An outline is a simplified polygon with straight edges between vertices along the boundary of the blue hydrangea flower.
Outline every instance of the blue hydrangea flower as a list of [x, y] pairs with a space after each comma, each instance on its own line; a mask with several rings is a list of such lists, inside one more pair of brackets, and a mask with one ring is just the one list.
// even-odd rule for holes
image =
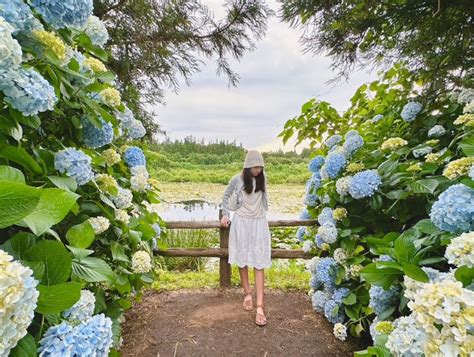
[[106, 28], [104, 24], [98, 17], [94, 16], [90, 16], [87, 22], [86, 27], [84, 31], [88, 36], [93, 44], [100, 47], [104, 46], [107, 42], [109, 38], [109, 35]]
[[332, 296], [332, 300], [339, 304], [342, 304], [342, 299], [343, 299], [349, 296], [351, 292], [348, 288], [343, 287], [335, 290]]
[[123, 112], [116, 111], [116, 117], [120, 120], [122, 128], [127, 135], [132, 139], [137, 139], [141, 138], [146, 134], [146, 130], [141, 122], [135, 119], [133, 112], [132, 112], [127, 106]]
[[306, 190], [305, 188], [306, 194], [310, 193], [314, 193], [321, 185], [321, 177], [319, 173], [318, 171], [318, 173], [314, 173], [311, 178], [307, 181], [306, 186]]
[[94, 295], [91, 291], [83, 289], [85, 290], [81, 290], [80, 300], [73, 305], [73, 306], [62, 313], [64, 317], [71, 322], [77, 321], [81, 322], [93, 316], [95, 305], [96, 300]]
[[34, 30], [42, 30], [43, 28], [42, 24], [34, 16], [29, 6], [22, 0], [0, 0], [0, 16], [4, 18], [14, 29], [12, 34], [15, 34], [20, 31], [21, 32], [30, 33]]
[[339, 153], [334, 152], [328, 154], [325, 164], [323, 166], [329, 178], [333, 179], [337, 177], [342, 170], [343, 170], [347, 163], [346, 157], [343, 155]]
[[406, 122], [410, 122], [413, 121], [421, 110], [422, 109], [422, 105], [420, 103], [416, 102], [408, 102], [403, 108], [401, 114], [402, 119], [406, 121]]
[[350, 181], [349, 188], [349, 193], [353, 198], [358, 199], [372, 196], [375, 192], [380, 186], [382, 182], [380, 177], [376, 170], [366, 170], [355, 174]]
[[322, 282], [318, 280], [316, 276], [314, 275], [312, 275], [309, 282], [310, 288], [314, 290], [315, 291], [322, 287]]
[[304, 199], [304, 203], [305, 205], [313, 207], [316, 206], [316, 205], [318, 201], [318, 195], [316, 194], [306, 194]]
[[5, 95], [4, 100], [14, 108], [21, 112], [26, 116], [34, 115], [49, 110], [53, 110], [57, 100], [53, 87], [35, 70], [31, 68], [17, 68], [19, 69], [0, 70], [0, 89]]
[[53, 28], [58, 29], [66, 27], [80, 30], [84, 29], [90, 16], [92, 15], [93, 7], [93, 0], [29, 0], [30, 5], [41, 15], [46, 22], [50, 24]]
[[321, 212], [318, 216], [318, 218], [317, 218], [320, 225], [328, 225], [326, 224], [334, 225], [335, 223], [333, 216], [333, 210], [329, 207], [324, 207]]
[[383, 119], [383, 115], [382, 114], [378, 114], [374, 116], [371, 120], [372, 123], [375, 123]]
[[304, 227], [299, 227], [296, 233], [296, 237], [299, 242], [303, 242], [305, 234], [306, 234], [306, 228]]
[[[354, 130], [349, 132], [346, 136], [346, 140], [343, 145], [343, 149], [350, 155], [352, 155], [359, 149], [363, 146], [364, 142], [363, 138], [357, 133], [358, 132]], [[348, 135], [351, 134], [350, 136]]]
[[300, 219], [304, 220], [308, 220], [312, 218], [310, 214], [306, 208], [304, 209], [303, 210], [300, 215]]
[[48, 329], [39, 343], [38, 353], [42, 356], [107, 356], [112, 345], [112, 320], [103, 314], [99, 314], [89, 318], [76, 327], [66, 322], [53, 326]]
[[433, 204], [430, 215], [431, 220], [435, 226], [442, 230], [454, 233], [468, 232], [474, 230], [474, 189], [471, 188], [463, 184], [457, 184], [449, 187], [449, 188], [439, 195], [438, 200]]
[[66, 173], [66, 175], [75, 179], [78, 185], [83, 185], [93, 179], [94, 175], [91, 165], [91, 158], [87, 155], [81, 151], [73, 148], [68, 148], [55, 153], [54, 163], [55, 169], [62, 173]]
[[428, 132], [428, 137], [439, 137], [443, 136], [446, 132], [446, 129], [441, 125], [434, 125]]
[[331, 148], [335, 145], [336, 145], [342, 141], [342, 137], [339, 135], [333, 135], [327, 139], [324, 144], [325, 144], [326, 147]]
[[428, 154], [432, 152], [432, 147], [428, 146], [427, 147], [417, 148], [419, 149], [414, 149], [412, 152], [415, 158], [422, 157], [423, 157]]
[[124, 154], [124, 160], [129, 167], [132, 167], [141, 165], [145, 166], [146, 164], [146, 160], [145, 156], [143, 152], [140, 148], [134, 146], [127, 149]]
[[320, 234], [316, 234], [314, 239], [317, 247], [321, 249], [322, 248], [322, 244], [326, 243], [325, 242], [322, 238]]
[[333, 299], [327, 301], [324, 307], [324, 314], [325, 316], [328, 320], [329, 321], [334, 324], [339, 323], [343, 323], [345, 318], [345, 315], [343, 310], [340, 305], [335, 302]]
[[114, 137], [113, 128], [111, 123], [107, 122], [100, 118], [100, 120], [102, 127], [96, 127], [91, 121], [86, 118], [82, 118], [83, 130], [83, 140], [84, 144], [92, 148], [99, 148], [112, 142]]
[[387, 255], [380, 255], [379, 257], [375, 259], [375, 261], [392, 262], [393, 260], [393, 258]]
[[400, 292], [400, 287], [396, 286], [391, 286], [388, 290], [384, 290], [383, 287], [372, 285], [369, 291], [369, 298], [370, 296], [369, 306], [375, 311], [376, 315], [380, 315], [387, 309], [392, 306], [398, 305], [398, 303]]
[[325, 288], [332, 291], [335, 287], [336, 272], [337, 264], [332, 257], [326, 257], [319, 260], [316, 267], [316, 275], [318, 279], [323, 283]]
[[137, 120], [134, 120], [131, 125], [128, 129], [128, 134], [131, 139], [139, 139], [143, 137], [146, 133], [146, 129], [145, 128], [141, 122]]
[[345, 135], [345, 140], [346, 140], [354, 136], [356, 136], [360, 135], [358, 131], [356, 130], [352, 130], [348, 131]]
[[325, 162], [325, 158], [323, 156], [319, 155], [312, 159], [308, 165], [308, 169], [312, 172], [317, 174], [324, 163]]
[[324, 308], [327, 302], [330, 298], [331, 297], [331, 293], [330, 292], [318, 290], [317, 292], [316, 290], [312, 297], [312, 303], [313, 309], [321, 313], [325, 312], [324, 311]]

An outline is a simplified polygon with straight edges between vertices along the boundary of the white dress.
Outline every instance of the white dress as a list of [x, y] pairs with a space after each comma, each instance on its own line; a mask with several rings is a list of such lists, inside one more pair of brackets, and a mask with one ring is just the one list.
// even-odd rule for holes
[[256, 179], [253, 179], [254, 191], [249, 194], [243, 191], [243, 201], [242, 206], [237, 209], [234, 214], [230, 229], [229, 238], [229, 250], [228, 264], [236, 264], [240, 267], [248, 266], [260, 269], [268, 268], [272, 265], [271, 256], [271, 237], [268, 223], [263, 203], [263, 195], [262, 191], [255, 192]]

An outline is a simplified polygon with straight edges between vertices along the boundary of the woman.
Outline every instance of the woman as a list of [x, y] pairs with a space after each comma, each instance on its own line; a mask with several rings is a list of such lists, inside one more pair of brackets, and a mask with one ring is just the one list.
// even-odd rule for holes
[[[249, 150], [246, 155], [242, 172], [234, 176], [230, 181], [224, 194], [221, 207], [223, 214], [221, 221], [221, 226], [226, 228], [230, 226], [228, 264], [238, 264], [240, 277], [244, 293], [243, 308], [248, 311], [253, 311], [252, 293], [249, 282], [248, 268], [254, 268], [257, 297], [256, 324], [260, 326], [266, 325], [266, 318], [264, 312], [264, 269], [271, 267], [271, 238], [266, 213], [268, 209], [268, 199], [266, 185], [267, 180], [264, 171], [264, 161], [262, 156], [257, 150]], [[234, 192], [236, 196], [236, 205], [232, 223], [230, 224], [229, 201]]]

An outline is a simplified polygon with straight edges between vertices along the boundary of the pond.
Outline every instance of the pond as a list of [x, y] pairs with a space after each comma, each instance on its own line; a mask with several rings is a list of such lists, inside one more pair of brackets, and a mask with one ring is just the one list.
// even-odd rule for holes
[[[188, 200], [173, 202], [161, 202], [159, 213], [162, 219], [166, 221], [175, 221], [204, 220], [217, 220], [219, 215], [219, 204], [208, 202], [204, 200], [192, 199], [193, 200]], [[297, 219], [299, 214], [275, 212], [270, 209], [267, 213], [267, 218], [270, 220], [285, 219]], [[231, 212], [231, 221], [233, 216], [233, 212]]]

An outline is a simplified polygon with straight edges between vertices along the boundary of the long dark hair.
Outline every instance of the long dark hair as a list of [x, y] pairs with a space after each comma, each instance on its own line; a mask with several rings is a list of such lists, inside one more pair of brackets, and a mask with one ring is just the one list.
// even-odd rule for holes
[[[251, 173], [250, 168], [244, 168], [242, 172], [244, 184], [244, 191], [249, 194], [252, 193], [253, 189], [253, 177], [254, 177]], [[256, 185], [255, 192], [256, 192], [260, 191], [265, 192], [265, 183], [264, 170], [262, 167], [262, 170], [259, 175], [255, 177], [256, 179]]]

